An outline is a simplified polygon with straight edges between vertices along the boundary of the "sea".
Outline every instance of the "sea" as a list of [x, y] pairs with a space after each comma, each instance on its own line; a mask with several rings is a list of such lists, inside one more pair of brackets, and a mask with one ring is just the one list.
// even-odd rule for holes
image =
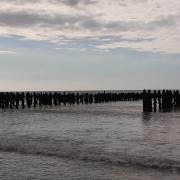
[[0, 110], [0, 180], [75, 180], [127, 180], [172, 180], [180, 179], [180, 109], [176, 109], [164, 112], [155, 112], [143, 113], [142, 100], [138, 101], [118, 102], [99, 104], [88, 104], [53, 106], [40, 107], [27, 109]]

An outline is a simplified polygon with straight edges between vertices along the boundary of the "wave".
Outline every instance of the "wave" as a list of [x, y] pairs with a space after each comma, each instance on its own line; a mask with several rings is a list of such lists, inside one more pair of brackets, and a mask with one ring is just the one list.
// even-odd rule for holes
[[90, 151], [82, 149], [73, 149], [69, 148], [65, 149], [61, 148], [57, 149], [51, 148], [51, 146], [45, 147], [38, 147], [29, 145], [24, 146], [16, 144], [11, 145], [7, 144], [5, 145], [0, 143], [0, 152], [6, 152], [22, 154], [27, 155], [33, 155], [50, 157], [72, 159], [90, 162], [94, 162], [108, 164], [118, 166], [130, 166], [142, 168], [149, 168], [161, 170], [175, 171], [180, 171], [180, 162], [176, 160], [168, 159], [156, 158], [144, 156], [130, 155], [129, 155], [125, 153], [109, 153], [101, 151], [97, 149], [93, 151]]

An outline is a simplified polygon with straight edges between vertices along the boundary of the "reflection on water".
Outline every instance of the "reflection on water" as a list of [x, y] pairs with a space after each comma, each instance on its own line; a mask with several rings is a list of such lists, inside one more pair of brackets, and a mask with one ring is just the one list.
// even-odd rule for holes
[[152, 116], [153, 116], [153, 112], [142, 112], [142, 120], [145, 122], [151, 120]]
[[[163, 116], [162, 114], [166, 114], [168, 117], [170, 113], [171, 114], [176, 115], [180, 113], [180, 108], [175, 108], [173, 109], [165, 109], [161, 111], [153, 112], [142, 112], [142, 120], [144, 121], [148, 121], [152, 119], [154, 117], [160, 116], [159, 117], [162, 115]], [[161, 119], [160, 117], [159, 119]]]
[[[67, 165], [68, 167], [78, 161], [80, 164], [79, 166], [83, 172], [84, 163], [90, 163], [92, 167], [96, 166], [99, 162], [111, 167], [115, 166], [117, 169], [126, 165], [133, 167], [139, 167], [141, 172], [145, 168], [149, 169], [146, 174], [150, 173], [151, 169], [155, 169], [159, 172], [165, 169], [169, 172], [172, 172], [172, 169], [180, 169], [180, 111], [176, 109], [170, 112], [142, 113], [142, 101], [135, 102], [122, 102], [102, 104], [54, 107], [44, 109], [8, 111], [0, 113], [0, 152], [6, 153], [6, 159], [11, 158], [11, 161], [6, 160], [7, 167], [11, 167], [17, 163], [21, 164], [21, 171], [23, 166], [19, 161], [19, 157], [24, 159], [24, 155], [35, 156], [38, 158], [32, 158], [31, 164], [41, 162], [41, 166], [38, 166], [40, 172], [44, 172], [50, 165], [42, 166], [43, 160], [47, 158], [49, 162], [56, 163], [62, 159], [71, 163]], [[102, 165], [101, 170], [105, 171], [105, 166]], [[102, 173], [99, 179], [104, 179]], [[61, 172], [65, 166], [61, 165]], [[68, 173], [73, 176], [74, 171]], [[0, 169], [4, 168], [1, 162]], [[10, 154], [14, 153], [14, 159]], [[26, 165], [24, 171], [28, 171]], [[35, 173], [34, 169], [31, 173]]]

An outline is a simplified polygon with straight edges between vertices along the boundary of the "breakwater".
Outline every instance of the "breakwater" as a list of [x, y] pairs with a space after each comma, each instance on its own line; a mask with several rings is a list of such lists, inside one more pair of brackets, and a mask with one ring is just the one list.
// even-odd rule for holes
[[108, 92], [104, 91], [98, 92], [75, 92], [77, 93], [71, 92], [0, 92], [0, 109], [27, 108], [31, 108], [31, 107], [35, 108], [38, 106], [57, 106], [71, 104], [69, 105], [78, 104], [83, 104], [104, 103], [122, 101], [128, 101], [143, 100], [143, 112], [152, 112], [161, 111], [178, 107], [180, 107], [180, 95], [179, 91], [165, 90], [152, 91], [150, 90], [144, 90], [140, 92]]
[[175, 90], [174, 91], [170, 90], [162, 90], [164, 91], [157, 90], [159, 91], [144, 90], [142, 94], [143, 104], [143, 111], [146, 112], [153, 112], [167, 110], [172, 110], [172, 109], [180, 107], [180, 95], [179, 91]]
[[88, 93], [88, 92], [84, 93], [80, 93], [60, 92], [62, 93], [56, 92], [1, 92], [0, 95], [0, 108], [5, 109], [9, 108], [11, 109], [15, 108], [17, 109], [21, 107], [22, 108], [28, 107], [29, 108], [33, 107], [35, 108], [38, 106], [54, 106], [70, 104], [85, 104], [100, 103], [104, 103], [120, 101], [131, 101], [138, 100], [142, 98], [142, 94], [137, 92], [138, 93], [113, 93], [107, 92], [103, 91], [105, 92], [92, 93]]

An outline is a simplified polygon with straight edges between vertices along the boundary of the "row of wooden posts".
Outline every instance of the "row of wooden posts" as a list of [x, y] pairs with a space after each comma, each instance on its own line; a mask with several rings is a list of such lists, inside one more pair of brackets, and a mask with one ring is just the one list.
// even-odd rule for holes
[[180, 107], [180, 95], [179, 91], [175, 90], [174, 91], [170, 90], [156, 91], [151, 92], [151, 90], [146, 91], [145, 89], [142, 94], [143, 104], [143, 111], [146, 112], [150, 112], [154, 111], [154, 112], [158, 111], [169, 110]]
[[119, 101], [131, 101], [140, 99], [141, 94], [139, 93], [113, 93], [107, 92], [103, 91], [105, 92], [93, 93], [71, 93], [63, 92], [65, 93], [53, 92], [15, 92], [17, 93], [11, 92], [1, 92], [0, 95], [0, 108], [4, 109], [8, 108], [12, 109], [14, 108], [18, 109], [20, 107], [24, 108], [26, 107], [30, 108], [32, 107], [36, 108], [38, 106], [45, 106], [49, 105], [50, 106], [54, 106], [70, 104], [70, 105], [75, 104], [86, 104], [99, 103], [103, 103]]
[[143, 111], [146, 112], [159, 111], [168, 109], [172, 109], [176, 107], [180, 107], [180, 95], [179, 91], [175, 91], [167, 90], [160, 91], [143, 90], [145, 91], [134, 93], [136, 92], [125, 92], [121, 93], [111, 92], [101, 92], [93, 93], [87, 92], [83, 93], [63, 92], [11, 92], [0, 92], [0, 108], [5, 109], [9, 108], [11, 109], [15, 108], [18, 109], [19, 107], [24, 108], [26, 107], [31, 108], [31, 107], [35, 108], [38, 106], [54, 106], [70, 104], [70, 105], [77, 104], [83, 104], [104, 103], [120, 101], [128, 101], [143, 100]]

